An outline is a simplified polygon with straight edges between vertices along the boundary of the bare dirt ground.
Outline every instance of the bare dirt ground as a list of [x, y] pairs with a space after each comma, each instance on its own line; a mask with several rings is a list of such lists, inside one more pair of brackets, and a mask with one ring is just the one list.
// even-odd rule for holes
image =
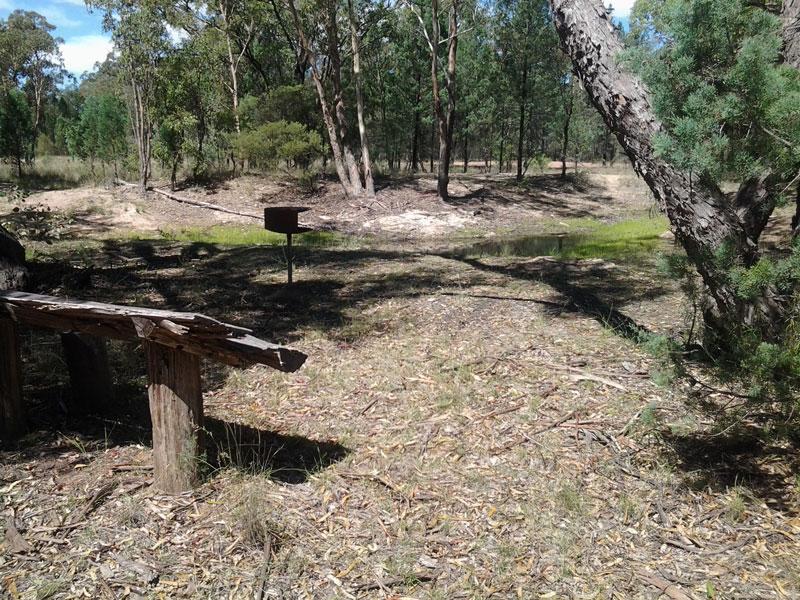
[[[26, 333], [26, 388], [37, 433], [0, 453], [0, 509], [22, 538], [6, 539], [0, 552], [0, 593], [10, 598], [663, 598], [800, 598], [800, 485], [797, 454], [792, 448], [760, 442], [752, 431], [719, 431], [688, 400], [715, 399], [703, 390], [660, 386], [659, 366], [635, 341], [642, 331], [674, 333], [685, 327], [683, 303], [675, 285], [656, 276], [653, 257], [618, 260], [476, 255], [463, 249], [495, 230], [528, 230], [532, 221], [588, 217], [611, 221], [649, 210], [647, 193], [635, 199], [612, 175], [591, 175], [591, 192], [555, 188], [547, 176], [524, 187], [475, 176], [453, 186], [467, 200], [440, 207], [427, 179], [391, 184], [377, 197], [384, 209], [330, 202], [334, 190], [304, 200], [342, 229], [363, 233], [363, 223], [415, 211], [470, 216], [474, 236], [433, 245], [400, 239], [421, 233], [413, 228], [326, 248], [300, 247], [294, 289], [284, 289], [282, 249], [115, 239], [113, 218], [99, 242], [79, 248], [82, 231], [40, 257], [34, 266], [41, 288], [76, 297], [198, 311], [254, 328], [261, 337], [292, 344], [310, 356], [304, 369], [289, 376], [260, 367], [240, 371], [207, 365], [205, 376], [210, 452], [207, 479], [198, 490], [176, 497], [162, 496], [151, 487], [149, 433], [141, 351], [130, 344], [111, 347], [119, 397], [106, 414], [73, 416], [57, 339], [44, 334]], [[213, 194], [213, 202], [258, 211], [249, 194], [261, 182], [243, 180]], [[141, 209], [157, 228], [193, 222], [194, 207], [161, 214], [154, 205]], [[71, 271], [55, 271], [51, 261], [68, 257]]]
[[567, 181], [561, 181], [553, 169], [518, 184], [511, 175], [454, 174], [450, 201], [445, 203], [437, 200], [435, 178], [426, 175], [378, 181], [378, 198], [373, 201], [347, 199], [333, 179], [321, 181], [314, 192], [302, 193], [293, 186], [260, 177], [245, 176], [206, 187], [191, 187], [174, 192], [177, 197], [213, 204], [251, 216], [239, 216], [179, 203], [152, 192], [142, 199], [135, 188], [120, 186], [109, 188], [82, 188], [34, 193], [29, 197], [29, 203], [41, 203], [71, 216], [74, 228], [94, 234], [117, 229], [152, 230], [215, 224], [252, 224], [261, 222], [264, 206], [301, 204], [312, 209], [302, 217], [311, 226], [361, 235], [372, 234], [412, 237], [438, 236], [464, 229], [486, 232], [519, 228], [520, 224], [571, 217], [621, 218], [634, 211], [642, 211], [652, 206], [650, 192], [628, 167], [607, 168], [595, 167], [578, 175], [570, 173]]

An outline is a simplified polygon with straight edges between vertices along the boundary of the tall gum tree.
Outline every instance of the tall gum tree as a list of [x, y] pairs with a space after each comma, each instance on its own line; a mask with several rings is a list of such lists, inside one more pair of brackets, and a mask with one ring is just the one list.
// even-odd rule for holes
[[[344, 89], [342, 83], [342, 66], [336, 0], [322, 0], [322, 5], [314, 16], [320, 18], [322, 27], [325, 31], [327, 56], [323, 60], [307, 32], [296, 0], [288, 0], [288, 6], [303, 55], [302, 63], [309, 65], [312, 81], [317, 94], [333, 157], [335, 169], [345, 194], [351, 197], [373, 196], [372, 172], [368, 147], [362, 148], [362, 163], [369, 178], [362, 182], [361, 173], [349, 140], [349, 123], [346, 109]], [[359, 125], [363, 124], [363, 98], [362, 96]], [[331, 95], [330, 99], [326, 87], [326, 74], [330, 83]], [[367, 142], [365, 126], [362, 142]], [[356, 39], [355, 48], [359, 47]], [[354, 17], [350, 15], [348, 20]]]
[[405, 0], [404, 3], [416, 16], [429, 49], [433, 106], [439, 143], [437, 179], [437, 193], [440, 200], [445, 201], [449, 199], [449, 181], [450, 165], [453, 148], [453, 134], [456, 112], [456, 72], [460, 17], [460, 0], [451, 0], [448, 11], [447, 28], [448, 37], [444, 41], [447, 45], [446, 63], [444, 74], [446, 101], [443, 97], [439, 64], [440, 22], [441, 6], [439, 0], [431, 0], [431, 25], [429, 30], [421, 10], [410, 0]]
[[[654, 112], [648, 91], [640, 79], [622, 66], [617, 59], [623, 49], [623, 44], [604, 7], [598, 0], [550, 0], [554, 21], [564, 50], [570, 58], [593, 104], [617, 138], [638, 173], [651, 189], [669, 220], [676, 236], [703, 280], [712, 302], [706, 313], [706, 324], [717, 340], [725, 340], [731, 329], [744, 325], [758, 329], [767, 340], [775, 336], [784, 322], [786, 309], [774, 289], [768, 286], [758, 298], [744, 300], [737, 294], [724, 261], [717, 259], [724, 250], [742, 267], [751, 267], [759, 260], [758, 239], [775, 202], [769, 190], [769, 174], [746, 180], [731, 200], [712, 182], [692, 177], [658, 156], [653, 141], [665, 128]], [[796, 23], [797, 0], [788, 0], [783, 14], [785, 22]], [[794, 40], [790, 40], [785, 56], [793, 52]]]

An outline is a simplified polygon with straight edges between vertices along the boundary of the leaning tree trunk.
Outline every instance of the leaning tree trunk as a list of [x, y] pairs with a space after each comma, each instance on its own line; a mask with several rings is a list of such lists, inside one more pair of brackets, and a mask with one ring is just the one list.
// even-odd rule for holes
[[0, 225], [0, 290], [15, 289], [24, 289], [27, 278], [27, 270], [25, 264], [25, 251], [21, 244], [4, 228]]
[[739, 265], [752, 266], [759, 258], [757, 241], [764, 223], [756, 214], [765, 209], [760, 192], [764, 186], [753, 186], [753, 181], [744, 183], [735, 203], [731, 203], [715, 184], [692, 178], [656, 155], [652, 140], [663, 128], [655, 115], [648, 93], [640, 79], [622, 67], [617, 59], [623, 45], [600, 0], [550, 0], [555, 24], [564, 50], [568, 55], [592, 102], [629, 157], [636, 172], [645, 180], [668, 217], [675, 234], [703, 279], [713, 304], [707, 315], [707, 325], [722, 336], [742, 324], [756, 326], [770, 338], [783, 319], [783, 310], [771, 289], [755, 301], [745, 302], [739, 298], [729, 280], [728, 267], [716, 259], [725, 248]]

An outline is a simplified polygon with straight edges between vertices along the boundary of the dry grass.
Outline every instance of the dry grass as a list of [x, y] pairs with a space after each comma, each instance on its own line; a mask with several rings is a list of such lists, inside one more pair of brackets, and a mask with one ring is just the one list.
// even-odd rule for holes
[[[151, 490], [146, 428], [131, 435], [107, 418], [99, 429], [64, 416], [54, 425], [39, 415], [44, 432], [1, 454], [0, 502], [34, 550], [26, 555], [0, 554], [2, 582], [11, 597], [113, 597], [129, 593], [154, 598], [253, 598], [262, 588], [267, 598], [656, 598], [788, 598], [800, 595], [797, 569], [800, 497], [790, 451], [708, 435], [708, 423], [685, 408], [686, 390], [661, 388], [652, 380], [653, 360], [619, 327], [618, 310], [657, 333], [682, 327], [680, 299], [674, 287], [653, 277], [652, 261], [556, 260], [509, 256], [464, 257], [453, 249], [429, 250], [386, 242], [308, 249], [299, 255], [298, 284], [292, 292], [281, 291], [282, 272], [276, 249], [214, 249], [197, 257], [186, 253], [186, 244], [127, 242], [95, 250], [90, 287], [61, 291], [105, 300], [146, 302], [237, 319], [310, 354], [303, 370], [288, 376], [260, 367], [239, 371], [207, 369], [207, 414], [225, 423], [246, 425], [257, 438], [257, 461], [209, 462], [208, 480], [195, 492], [170, 499]], [[116, 481], [113, 493], [75, 528], [63, 527], [102, 481]], [[133, 379], [135, 349], [115, 348], [114, 356], [132, 387], [128, 411], [145, 404], [139, 380]], [[28, 374], [38, 372], [41, 357], [29, 344]], [[63, 371], [51, 367], [50, 389], [63, 379]], [[40, 406], [52, 406], [52, 392], [41, 396]]]

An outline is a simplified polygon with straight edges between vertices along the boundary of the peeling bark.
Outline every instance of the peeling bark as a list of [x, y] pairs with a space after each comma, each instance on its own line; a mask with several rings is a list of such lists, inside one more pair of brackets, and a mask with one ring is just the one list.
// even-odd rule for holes
[[800, 0], [784, 0], [781, 15], [783, 30], [782, 34], [784, 45], [782, 54], [785, 63], [792, 66], [797, 69], [800, 69]]

